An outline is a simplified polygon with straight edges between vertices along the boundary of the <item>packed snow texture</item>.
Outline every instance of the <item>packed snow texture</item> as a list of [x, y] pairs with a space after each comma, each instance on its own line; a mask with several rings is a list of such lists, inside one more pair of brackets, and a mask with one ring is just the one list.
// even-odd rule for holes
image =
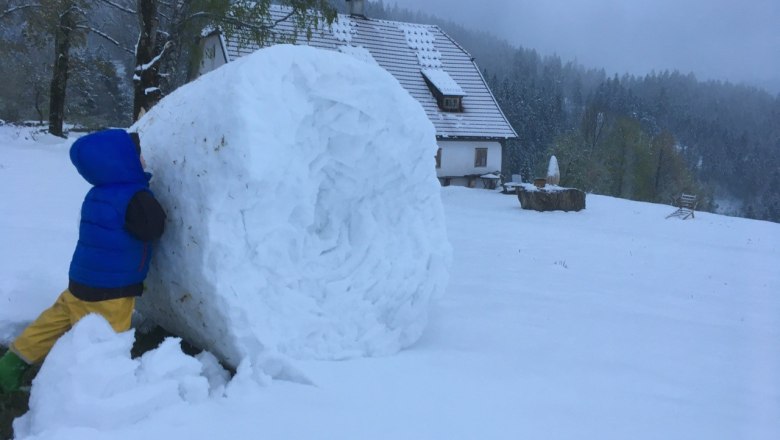
[[560, 173], [557, 159], [555, 155], [552, 155], [549, 162], [548, 166], [547, 177], [546, 176], [547, 182], [553, 185], [558, 185], [560, 182]]
[[451, 256], [433, 158], [436, 150], [435, 131], [420, 105], [383, 68], [358, 61], [351, 56], [312, 48], [283, 45], [264, 49], [213, 71], [165, 98], [137, 124], [149, 168], [155, 175], [150, 185], [169, 214], [165, 234], [157, 250], [139, 310], [170, 331], [208, 349], [235, 368], [245, 358], [266, 362], [278, 353], [296, 358], [332, 359], [391, 354], [417, 341], [426, 325], [431, 301], [445, 290]]
[[34, 380], [31, 392], [29, 412], [14, 422], [14, 431], [18, 438], [39, 434], [53, 427], [60, 429], [74, 428], [98, 431], [128, 427], [162, 409], [186, 402], [195, 403], [207, 401], [211, 393], [222, 395], [228, 376], [213, 356], [205, 352], [197, 358], [185, 355], [181, 350], [178, 338], [168, 338], [156, 349], [148, 352], [138, 359], [131, 359], [130, 351], [134, 340], [134, 331], [117, 334], [103, 317], [88, 314], [57, 342]]

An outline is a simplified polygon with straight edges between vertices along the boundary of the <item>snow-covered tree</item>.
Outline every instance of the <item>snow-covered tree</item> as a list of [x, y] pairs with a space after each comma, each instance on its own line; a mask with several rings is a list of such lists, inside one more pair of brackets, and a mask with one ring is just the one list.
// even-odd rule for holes
[[[11, 19], [23, 21], [31, 42], [41, 47], [53, 47], [54, 53], [49, 91], [49, 132], [62, 137], [66, 106], [66, 92], [73, 62], [72, 58], [78, 49], [85, 46], [89, 35], [94, 35], [135, 56], [134, 82], [135, 92], [133, 115], [135, 120], [142, 109], [148, 109], [162, 97], [161, 84], [166, 79], [168, 89], [172, 90], [186, 81], [191, 51], [201, 30], [207, 26], [218, 27], [228, 33], [241, 31], [256, 43], [273, 40], [274, 28], [280, 21], [289, 20], [308, 36], [323, 21], [329, 23], [335, 18], [335, 13], [326, 0], [284, 0], [280, 2], [291, 7], [291, 12], [281, 20], [271, 20], [269, 10], [271, 0], [246, 1], [214, 0], [184, 0], [172, 2], [157, 0], [0, 0], [0, 19], [5, 24]], [[116, 13], [137, 16], [140, 30], [134, 51], [121, 42], [127, 39], [126, 20], [106, 20], [104, 15], [94, 13], [99, 8], [110, 8]]]
[[202, 30], [209, 28], [218, 28], [229, 36], [238, 34], [249, 42], [261, 45], [278, 38], [274, 28], [283, 21], [290, 21], [308, 37], [322, 23], [330, 23], [335, 19], [336, 13], [327, 0], [284, 0], [275, 2], [290, 7], [290, 13], [278, 20], [271, 19], [270, 8], [273, 0], [184, 0], [173, 2], [166, 2], [159, 0], [137, 0], [137, 10], [140, 32], [135, 52], [136, 57], [134, 77], [135, 93], [133, 120], [138, 119], [139, 115], [150, 108], [161, 98], [165, 91], [171, 91], [187, 81], [192, 62], [197, 57], [193, 52]]
[[71, 64], [72, 51], [86, 43], [88, 34], [93, 34], [119, 46], [119, 42], [93, 23], [93, 10], [97, 4], [116, 4], [109, 0], [10, 0], [0, 12], [0, 19], [19, 13], [24, 17], [27, 33], [31, 37], [30, 42], [43, 46], [53, 43], [54, 52], [49, 93], [49, 133], [63, 137], [63, 127], [66, 99], [66, 93]]

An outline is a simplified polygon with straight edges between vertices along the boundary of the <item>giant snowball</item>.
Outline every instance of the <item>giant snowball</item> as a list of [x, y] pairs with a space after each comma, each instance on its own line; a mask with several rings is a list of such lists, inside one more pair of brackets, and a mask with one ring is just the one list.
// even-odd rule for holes
[[359, 356], [391, 354], [413, 343], [421, 336], [432, 301], [446, 288], [451, 251], [446, 234], [439, 185], [435, 175], [435, 130], [421, 107], [386, 70], [343, 54], [301, 46], [282, 45], [268, 48], [228, 64], [177, 90], [157, 105], [133, 128], [139, 130], [149, 168], [154, 174], [151, 187], [168, 213], [166, 232], [157, 249], [139, 311], [168, 330], [214, 352], [234, 367], [245, 357], [278, 351], [294, 358], [337, 359]]

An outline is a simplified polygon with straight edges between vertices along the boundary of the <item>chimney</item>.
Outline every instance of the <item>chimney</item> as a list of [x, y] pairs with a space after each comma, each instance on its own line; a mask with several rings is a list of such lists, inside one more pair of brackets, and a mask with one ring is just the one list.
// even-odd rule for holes
[[364, 7], [364, 0], [346, 0], [348, 7], [348, 11], [350, 16], [356, 16], [360, 17], [365, 18]]

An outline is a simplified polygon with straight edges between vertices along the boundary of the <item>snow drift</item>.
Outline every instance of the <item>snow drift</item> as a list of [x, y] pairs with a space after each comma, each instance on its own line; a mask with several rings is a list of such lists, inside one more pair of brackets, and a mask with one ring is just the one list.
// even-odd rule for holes
[[138, 359], [131, 359], [130, 354], [134, 339], [134, 331], [117, 334], [103, 317], [90, 313], [57, 341], [33, 382], [30, 398], [30, 411], [14, 422], [15, 435], [19, 438], [44, 433], [48, 430], [67, 429], [98, 431], [128, 427], [163, 409], [178, 405], [203, 402], [213, 395], [222, 395], [227, 381], [227, 374], [212, 355], [205, 351], [196, 358], [183, 354], [177, 338], [168, 338], [156, 349], [148, 352]]
[[434, 174], [435, 133], [421, 106], [383, 69], [342, 54], [305, 47], [284, 45], [268, 48], [219, 68], [168, 96], [133, 127], [139, 131], [150, 170], [155, 174], [151, 187], [169, 214], [166, 232], [158, 248], [139, 310], [163, 327], [210, 350], [235, 367], [245, 358], [280, 352], [296, 358], [338, 359], [358, 356], [390, 354], [417, 341], [426, 324], [431, 300], [442, 292], [447, 282], [451, 250], [446, 235], [439, 186]]

